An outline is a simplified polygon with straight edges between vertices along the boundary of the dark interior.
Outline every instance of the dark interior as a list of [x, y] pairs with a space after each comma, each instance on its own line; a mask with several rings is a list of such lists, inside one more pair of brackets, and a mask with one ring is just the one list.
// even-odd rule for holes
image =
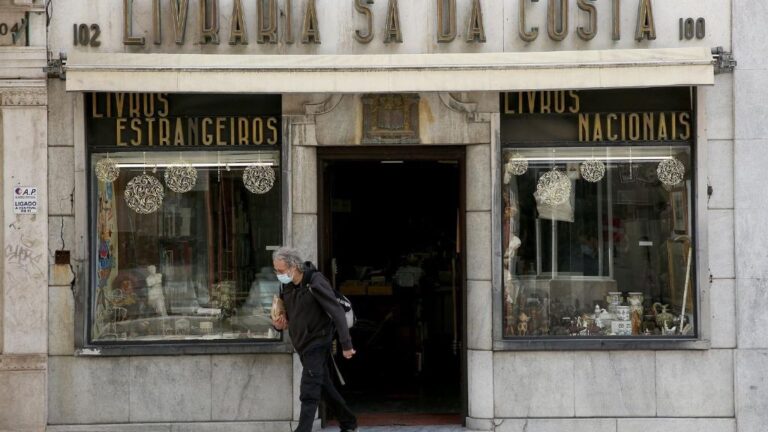
[[339, 388], [351, 407], [360, 417], [361, 424], [371, 425], [461, 423], [462, 281], [459, 235], [460, 187], [459, 163], [454, 161], [333, 161], [325, 165], [326, 234], [328, 255], [323, 259], [338, 289], [352, 300], [358, 321], [351, 334], [358, 353], [353, 361], [338, 361], [346, 385]]

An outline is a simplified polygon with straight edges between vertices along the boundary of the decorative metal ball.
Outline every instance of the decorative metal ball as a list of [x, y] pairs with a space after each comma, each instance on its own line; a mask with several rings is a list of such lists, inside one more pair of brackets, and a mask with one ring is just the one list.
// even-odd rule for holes
[[562, 204], [570, 198], [571, 186], [570, 180], [566, 174], [556, 169], [554, 169], [542, 175], [537, 184], [537, 193], [541, 203], [548, 206], [553, 206]]
[[657, 168], [657, 175], [659, 179], [664, 185], [673, 186], [678, 184], [683, 180], [685, 173], [685, 168], [683, 163], [679, 160], [675, 158], [667, 159], [660, 162]]
[[116, 180], [119, 176], [119, 168], [114, 160], [109, 157], [100, 160], [96, 163], [95, 168], [96, 177], [102, 182], [108, 183]]
[[604, 163], [596, 159], [592, 159], [583, 162], [580, 166], [580, 172], [582, 177], [589, 182], [593, 183], [598, 182], [603, 179], [605, 174], [606, 169]]
[[168, 188], [175, 192], [180, 193], [188, 192], [194, 188], [197, 180], [197, 170], [188, 163], [181, 163], [183, 164], [169, 166], [164, 173], [165, 182]]
[[247, 189], [254, 194], [262, 194], [266, 193], [272, 189], [276, 178], [274, 170], [269, 166], [252, 165], [245, 169], [243, 175], [243, 181]]
[[164, 197], [164, 189], [160, 181], [153, 176], [146, 174], [142, 174], [131, 179], [127, 185], [124, 194], [125, 201], [129, 208], [140, 214], [149, 214], [158, 210], [162, 205]]
[[520, 153], [514, 153], [509, 160], [506, 165], [506, 171], [514, 175], [519, 176], [525, 174], [528, 169], [528, 160], [523, 157]]

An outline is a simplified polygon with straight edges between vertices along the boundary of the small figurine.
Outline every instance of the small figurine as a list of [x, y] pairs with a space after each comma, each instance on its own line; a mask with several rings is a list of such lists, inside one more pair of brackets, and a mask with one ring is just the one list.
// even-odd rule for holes
[[156, 272], [156, 267], [150, 264], [147, 268], [149, 274], [146, 278], [146, 283], [148, 290], [148, 303], [159, 315], [163, 316], [167, 315], [164, 296], [162, 288], [162, 274]]
[[528, 324], [529, 318], [525, 312], [521, 312], [518, 317], [518, 322], [517, 326], [518, 332], [518, 336], [523, 336], [527, 335], [528, 329]]

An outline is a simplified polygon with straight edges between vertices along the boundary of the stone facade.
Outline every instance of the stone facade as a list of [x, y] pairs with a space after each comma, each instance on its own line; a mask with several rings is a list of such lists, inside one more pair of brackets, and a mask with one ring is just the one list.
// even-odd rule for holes
[[[150, 2], [138, 2], [133, 34], [147, 36], [146, 47], [125, 47], [120, 3], [79, 0], [58, 4], [48, 29], [41, 0], [0, 0], [0, 11], [27, 8], [30, 12], [29, 47], [0, 47], [0, 149], [4, 210], [0, 214], [5, 252], [0, 303], [0, 431], [239, 431], [289, 431], [298, 415], [298, 381], [301, 371], [297, 356], [283, 353], [112, 357], [75, 349], [83, 337], [82, 310], [89, 259], [86, 240], [88, 223], [83, 94], [65, 92], [65, 80], [44, 78], [46, 51], [225, 54], [381, 54], [542, 51], [722, 45], [740, 62], [734, 74], [717, 75], [714, 87], [699, 89], [697, 220], [703, 223], [699, 248], [702, 340], [696, 349], [510, 351], [498, 346], [500, 318], [494, 302], [502, 296], [496, 242], [498, 213], [496, 175], [500, 150], [498, 93], [420, 93], [420, 136], [422, 145], [455, 145], [466, 150], [467, 292], [467, 425], [468, 429], [539, 432], [573, 430], [616, 432], [655, 431], [758, 432], [768, 424], [768, 328], [765, 251], [766, 190], [758, 180], [768, 156], [763, 147], [768, 141], [765, 47], [768, 31], [761, 23], [768, 13], [765, 2], [730, 0], [654, 2], [659, 37], [639, 44], [633, 40], [635, 1], [628, 1], [622, 21], [625, 37], [614, 43], [610, 37], [610, 8], [600, 4], [598, 25], [602, 33], [590, 44], [571, 35], [560, 44], [546, 37], [546, 2], [529, 3], [528, 24], [541, 28], [538, 40], [526, 44], [517, 38], [517, 1], [484, 1], [487, 44], [463, 42], [469, 2], [459, 0], [457, 40], [443, 45], [435, 42], [434, 1], [400, 2], [404, 44], [382, 43], [386, 1], [374, 3], [376, 37], [370, 45], [361, 45], [348, 35], [362, 24], [349, 1], [347, 14], [326, 6], [319, 10], [324, 38], [321, 45], [256, 44], [253, 32], [249, 46], [200, 46], [195, 40], [196, 2], [191, 2], [186, 44], [175, 46], [169, 26], [160, 45], [152, 44]], [[289, 156], [285, 166], [287, 222], [284, 238], [314, 260], [318, 258], [318, 146], [362, 145], [361, 95], [292, 94], [283, 96], [284, 144]], [[36, 216], [13, 214], [10, 185], [37, 185], [41, 199]], [[703, 41], [678, 41], [677, 20], [688, 15], [707, 17], [707, 35]], [[72, 23], [100, 23], [101, 47], [72, 47]], [[71, 250], [71, 265], [53, 263], [56, 250]], [[294, 29], [297, 25], [306, 0], [295, 1]], [[247, 17], [256, 17], [255, 2], [245, 2]], [[583, 22], [572, 6], [572, 31]], [[221, 11], [231, 10], [231, 0], [221, 0]]]

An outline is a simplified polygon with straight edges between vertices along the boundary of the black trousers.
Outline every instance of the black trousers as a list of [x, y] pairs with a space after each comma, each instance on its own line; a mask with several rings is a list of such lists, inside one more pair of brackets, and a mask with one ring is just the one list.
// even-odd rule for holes
[[341, 430], [352, 430], [357, 428], [357, 420], [333, 384], [329, 367], [331, 343], [320, 345], [308, 348], [300, 357], [303, 368], [300, 386], [300, 395], [301, 407], [298, 426], [294, 432], [311, 432], [317, 409], [322, 396], [326, 404], [338, 418]]

